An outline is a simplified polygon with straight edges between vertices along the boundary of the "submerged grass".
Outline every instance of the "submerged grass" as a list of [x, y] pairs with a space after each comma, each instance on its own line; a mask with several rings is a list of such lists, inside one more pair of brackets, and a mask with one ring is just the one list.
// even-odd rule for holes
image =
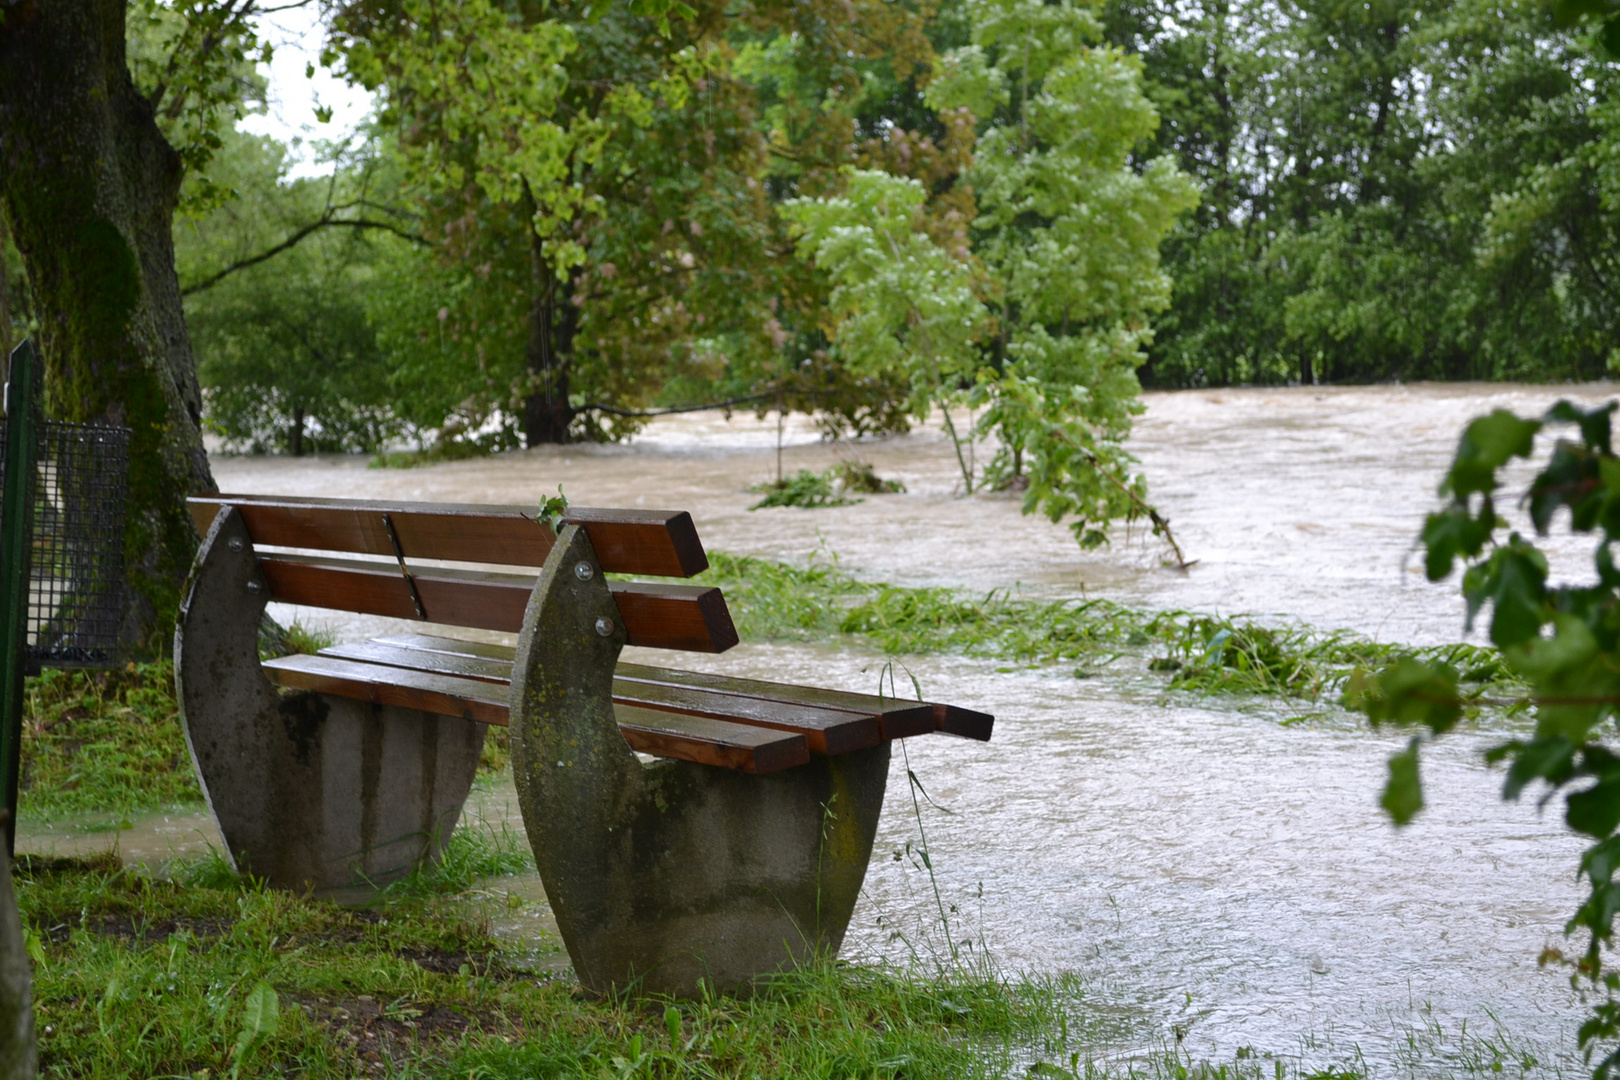
[[860, 581], [843, 570], [835, 558], [813, 558], [803, 567], [715, 551], [706, 579], [723, 586], [742, 637], [755, 640], [833, 640], [854, 637], [893, 655], [952, 653], [1030, 666], [1074, 665], [1074, 675], [1085, 678], [1126, 657], [1146, 659], [1148, 668], [1166, 674], [1170, 689], [1198, 692], [1273, 695], [1310, 701], [1335, 700], [1355, 670], [1378, 666], [1403, 653], [1454, 665], [1481, 695], [1512, 696], [1524, 689], [1493, 649], [1467, 645], [1412, 647], [1378, 642], [1350, 632], [1325, 632], [1301, 625], [1267, 626], [1254, 621], [1181, 611], [1145, 612], [1100, 599], [1039, 600], [1000, 589], [975, 597], [946, 588], [906, 587]]

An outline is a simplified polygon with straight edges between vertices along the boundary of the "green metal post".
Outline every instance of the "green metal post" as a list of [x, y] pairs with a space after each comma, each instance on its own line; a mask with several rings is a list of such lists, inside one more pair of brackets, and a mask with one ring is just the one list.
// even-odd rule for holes
[[24, 680], [27, 673], [27, 615], [29, 602], [33, 475], [35, 466], [39, 378], [39, 358], [31, 340], [24, 340], [11, 354], [9, 379], [6, 385], [5, 461], [0, 486], [0, 781], [8, 818], [4, 826], [7, 857], [14, 853], [14, 846], [24, 699]]

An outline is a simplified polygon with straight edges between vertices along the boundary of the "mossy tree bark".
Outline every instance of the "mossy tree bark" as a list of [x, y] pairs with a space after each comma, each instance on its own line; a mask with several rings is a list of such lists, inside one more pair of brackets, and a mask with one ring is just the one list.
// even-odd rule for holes
[[46, 409], [52, 419], [119, 424], [131, 428], [129, 510], [125, 536], [126, 567], [132, 585], [123, 620], [126, 637], [139, 648], [159, 650], [172, 627], [180, 588], [198, 542], [184, 505], [187, 494], [215, 490], [200, 433], [201, 396], [175, 272], [171, 230], [183, 175], [182, 160], [157, 127], [153, 107], [134, 86], [125, 58], [125, 0], [0, 0], [0, 205], [23, 259], [32, 308], [39, 320], [39, 343], [46, 362]]

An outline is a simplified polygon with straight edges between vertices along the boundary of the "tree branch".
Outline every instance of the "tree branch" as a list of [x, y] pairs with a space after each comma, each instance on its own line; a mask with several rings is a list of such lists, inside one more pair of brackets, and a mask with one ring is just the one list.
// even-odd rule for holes
[[420, 245], [428, 246], [429, 242], [421, 236], [406, 231], [389, 223], [362, 219], [346, 219], [331, 217], [330, 213], [296, 231], [280, 243], [258, 254], [232, 263], [206, 279], [180, 289], [183, 298], [206, 290], [232, 274], [267, 261], [291, 249], [322, 228], [339, 227], [382, 230]]

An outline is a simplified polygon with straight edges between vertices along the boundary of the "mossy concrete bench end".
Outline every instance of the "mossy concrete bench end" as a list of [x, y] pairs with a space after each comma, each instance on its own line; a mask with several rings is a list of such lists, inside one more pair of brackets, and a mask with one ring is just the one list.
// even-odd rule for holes
[[[477, 769], [487, 724], [510, 724], [514, 772], [525, 829], [565, 945], [584, 986], [682, 994], [735, 988], [840, 945], [865, 874], [884, 797], [892, 739], [937, 732], [988, 740], [994, 720], [972, 709], [619, 662], [624, 645], [721, 653], [738, 639], [720, 589], [700, 586], [608, 580], [607, 573], [690, 578], [708, 566], [690, 516], [679, 512], [570, 508], [559, 531], [513, 507], [252, 496], [210, 496], [190, 500], [203, 540], [182, 607], [174, 651], [182, 721], [202, 786], [234, 864], [281, 887], [327, 889], [392, 880], [435, 857], [454, 829]], [[515, 648], [428, 632], [396, 634], [261, 662], [257, 632], [271, 601], [518, 634]]]

